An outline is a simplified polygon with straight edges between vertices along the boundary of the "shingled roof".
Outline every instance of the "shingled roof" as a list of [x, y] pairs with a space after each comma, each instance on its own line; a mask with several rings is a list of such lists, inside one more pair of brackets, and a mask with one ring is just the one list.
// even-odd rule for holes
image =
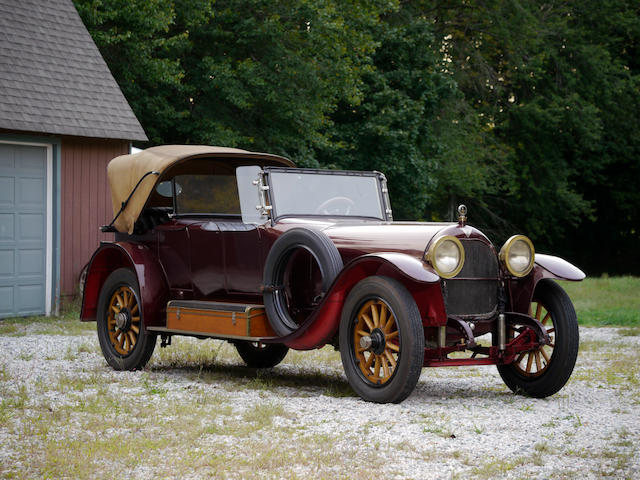
[[145, 133], [130, 107], [70, 0], [0, 0], [0, 129], [90, 137], [136, 140], [147, 140]]

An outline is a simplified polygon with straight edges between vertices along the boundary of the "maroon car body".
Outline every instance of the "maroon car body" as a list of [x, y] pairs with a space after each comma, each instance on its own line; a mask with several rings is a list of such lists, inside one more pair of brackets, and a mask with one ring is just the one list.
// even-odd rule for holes
[[[113, 160], [118, 166], [110, 175], [112, 189], [130, 193], [114, 199], [115, 222], [105, 230], [115, 231], [116, 241], [102, 243], [91, 259], [86, 278], [81, 318], [86, 321], [98, 319], [98, 332], [105, 357], [115, 369], [141, 368], [151, 356], [157, 335], [166, 346], [174, 334], [221, 338], [233, 342], [249, 366], [272, 366], [282, 360], [287, 349], [308, 350], [331, 344], [340, 349], [348, 380], [363, 399], [380, 402], [399, 402], [412, 392], [422, 366], [497, 365], [509, 388], [536, 396], [552, 395], [565, 384], [574, 366], [578, 342], [577, 324], [571, 302], [552, 279], [580, 281], [585, 276], [578, 268], [559, 258], [535, 253], [525, 237], [513, 237], [500, 253], [483, 233], [466, 223], [466, 209], [461, 207], [458, 223], [393, 222], [383, 174], [376, 172], [332, 172], [336, 178], [326, 178], [328, 172], [297, 168], [281, 157], [229, 149], [196, 148], [160, 147]], [[297, 180], [352, 184], [377, 185], [376, 193], [364, 192], [379, 203], [378, 218], [356, 214], [349, 186], [343, 194], [328, 198], [317, 210], [303, 214], [279, 214], [277, 183], [298, 172]], [[223, 212], [181, 212], [181, 198], [215, 175], [220, 186], [223, 178], [236, 177], [242, 198], [240, 172], [253, 167], [259, 176], [253, 183], [259, 219], [249, 224], [235, 201], [222, 194]], [[450, 277], [436, 265], [438, 254], [444, 266], [461, 259]], [[238, 335], [236, 321], [247, 321], [246, 334]], [[129, 209], [129, 224], [116, 221]], [[521, 273], [517, 269], [525, 260], [530, 263]], [[449, 355], [454, 352], [468, 352], [466, 357]], [[126, 169], [138, 172], [127, 180]], [[145, 193], [136, 190], [147, 181]]]

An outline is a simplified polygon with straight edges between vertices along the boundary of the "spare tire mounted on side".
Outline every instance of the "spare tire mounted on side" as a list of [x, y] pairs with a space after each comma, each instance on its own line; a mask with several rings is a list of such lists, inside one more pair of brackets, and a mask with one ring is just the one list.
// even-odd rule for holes
[[264, 304], [270, 324], [276, 333], [281, 336], [289, 335], [301, 325], [292, 318], [289, 309], [289, 303], [285, 286], [288, 265], [294, 253], [302, 249], [306, 250], [314, 259], [321, 273], [322, 295], [326, 294], [333, 281], [343, 268], [343, 263], [340, 255], [336, 247], [326, 234], [318, 231], [299, 228], [295, 228], [286, 232], [275, 241], [266, 259], [263, 279], [264, 285]]

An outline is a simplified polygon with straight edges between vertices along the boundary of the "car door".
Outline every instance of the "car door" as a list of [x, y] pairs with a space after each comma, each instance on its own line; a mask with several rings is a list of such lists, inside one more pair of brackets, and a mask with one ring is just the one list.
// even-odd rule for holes
[[189, 233], [191, 252], [191, 275], [196, 298], [201, 299], [215, 299], [226, 293], [225, 286], [225, 276], [223, 256], [224, 243], [218, 223], [213, 219], [192, 224], [189, 229]]
[[155, 227], [157, 234], [158, 256], [166, 275], [170, 290], [170, 298], [183, 298], [187, 299], [193, 297], [193, 287], [191, 279], [191, 263], [190, 246], [188, 224], [175, 220], [169, 222]]
[[225, 282], [228, 294], [260, 295], [263, 267], [262, 262], [260, 230], [254, 225], [245, 224], [239, 219], [234, 221], [218, 222], [223, 240], [224, 248]]

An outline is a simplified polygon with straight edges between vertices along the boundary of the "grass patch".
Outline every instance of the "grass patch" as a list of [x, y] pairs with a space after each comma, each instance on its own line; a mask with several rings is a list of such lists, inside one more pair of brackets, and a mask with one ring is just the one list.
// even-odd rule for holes
[[611, 326], [640, 327], [640, 296], [636, 294], [640, 289], [640, 278], [636, 277], [626, 276], [622, 277], [610, 277], [588, 278], [581, 282], [562, 282], [562, 285], [573, 301], [580, 324], [588, 326]]

